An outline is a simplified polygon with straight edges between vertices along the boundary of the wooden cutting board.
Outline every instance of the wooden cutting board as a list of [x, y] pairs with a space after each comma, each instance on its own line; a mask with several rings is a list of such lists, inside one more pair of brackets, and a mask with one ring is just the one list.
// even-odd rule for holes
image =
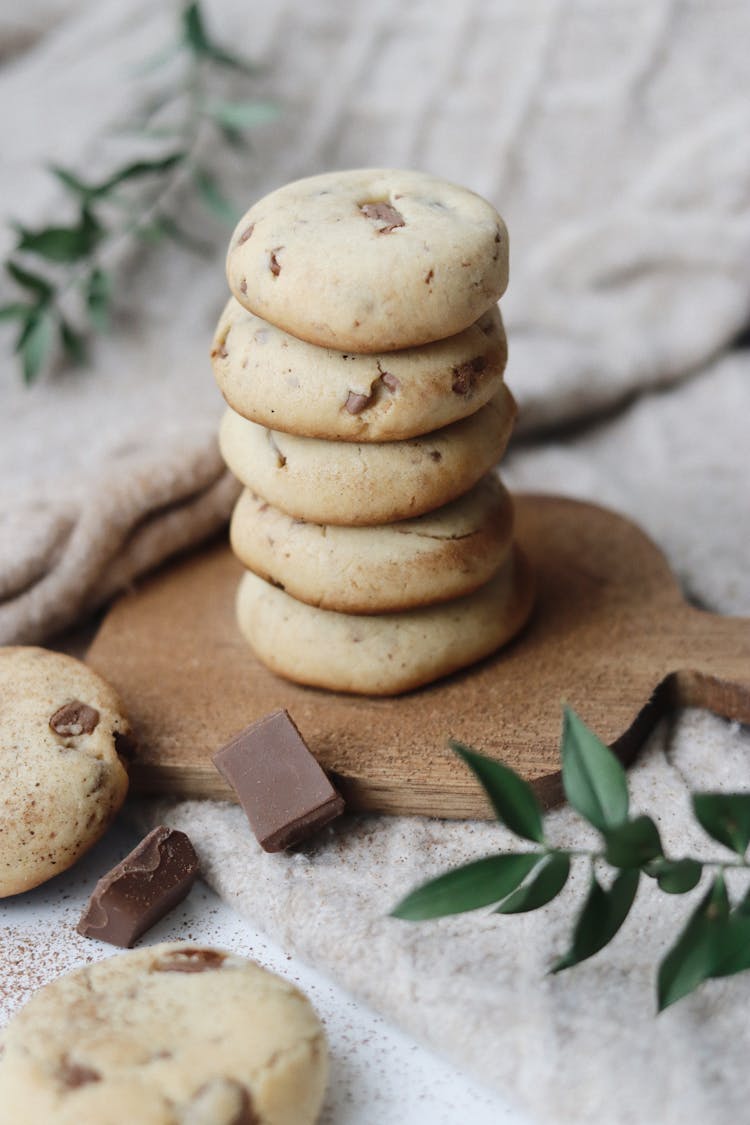
[[445, 745], [451, 735], [505, 761], [531, 781], [545, 805], [560, 800], [559, 747], [562, 702], [567, 701], [628, 762], [665, 709], [686, 705], [706, 707], [727, 718], [750, 721], [750, 619], [722, 618], [686, 605], [663, 556], [636, 525], [601, 507], [551, 496], [517, 496], [517, 537], [537, 571], [537, 607], [523, 633], [499, 654], [427, 688], [389, 699], [336, 694], [290, 684], [269, 673], [253, 656], [234, 623], [233, 598], [242, 569], [223, 542], [166, 568], [120, 599], [105, 619], [87, 658], [118, 690], [134, 723], [141, 750], [131, 773], [135, 792], [230, 798], [232, 794], [211, 763], [211, 755], [240, 728], [276, 708], [287, 707], [322, 765], [334, 775], [350, 807], [390, 813], [417, 813], [459, 818], [491, 815], [480, 789]]

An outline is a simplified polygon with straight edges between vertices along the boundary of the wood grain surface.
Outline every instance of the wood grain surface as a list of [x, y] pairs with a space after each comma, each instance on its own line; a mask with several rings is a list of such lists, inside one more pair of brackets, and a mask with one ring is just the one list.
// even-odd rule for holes
[[233, 599], [241, 569], [224, 542], [170, 565], [119, 600], [107, 616], [88, 654], [89, 662], [117, 688], [132, 719], [141, 748], [131, 774], [135, 792], [233, 798], [210, 756], [240, 728], [278, 707], [287, 708], [323, 766], [334, 775], [351, 808], [460, 818], [491, 815], [479, 787], [446, 747], [450, 735], [506, 762], [531, 781], [546, 806], [560, 800], [559, 741], [562, 702], [568, 702], [628, 762], [664, 710], [685, 705], [706, 707], [725, 717], [750, 722], [750, 620], [717, 617], [686, 604], [663, 556], [639, 528], [610, 510], [554, 496], [516, 496], [517, 537], [537, 573], [537, 598], [533, 616], [520, 637], [493, 657], [428, 687], [391, 699], [350, 696], [297, 686], [276, 677], [255, 659], [234, 625]]

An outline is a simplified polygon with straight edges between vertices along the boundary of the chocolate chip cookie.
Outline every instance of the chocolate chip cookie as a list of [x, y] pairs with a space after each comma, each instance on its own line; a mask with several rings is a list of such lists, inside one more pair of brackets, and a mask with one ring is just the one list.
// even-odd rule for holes
[[508, 237], [503, 221], [488, 202], [467, 189], [417, 171], [359, 169], [324, 174], [289, 183], [256, 202], [239, 222], [230, 242], [227, 260], [228, 283], [236, 299], [257, 316], [312, 344], [345, 352], [386, 352], [420, 345], [461, 333], [496, 303], [506, 288], [508, 276]]
[[312, 1125], [320, 1110], [327, 1077], [327, 1054], [323, 1030], [309, 1002], [295, 987], [244, 958], [222, 950], [181, 943], [167, 943], [115, 956], [66, 974], [37, 992], [5, 1029], [0, 1067], [0, 1125], [49, 1122], [58, 1125], [300, 1125]]
[[513, 523], [512, 503], [509, 495], [495, 475], [489, 474], [461, 498], [420, 517], [371, 528], [322, 525], [295, 520], [246, 489], [233, 512], [230, 537], [234, 552], [247, 568], [299, 600], [318, 607], [341, 612], [367, 614], [390, 613], [464, 596], [488, 581], [503, 563], [510, 549]]
[[533, 585], [528, 565], [519, 549], [514, 547], [506, 562], [490, 581], [473, 593], [438, 605], [380, 616], [344, 614], [316, 608], [297, 600], [248, 571], [241, 580], [237, 598], [237, 616], [240, 630], [261, 660], [273, 671], [294, 681], [335, 691], [376, 695], [394, 695], [416, 688], [485, 657], [511, 639], [525, 623], [533, 603]]
[[507, 357], [507, 344], [499, 309], [495, 306], [464, 331], [445, 340], [392, 353], [370, 354], [340, 352], [307, 344], [249, 312], [231, 299], [219, 320], [211, 353], [215, 378], [228, 404], [238, 413], [255, 422], [285, 432], [331, 440], [361, 442], [379, 442], [405, 439], [433, 431], [477, 411], [498, 391]]
[[282, 433], [253, 423], [228, 409], [222, 422], [219, 435], [221, 452], [229, 468], [247, 488], [291, 516], [314, 523], [356, 526], [376, 525], [414, 517], [451, 502], [472, 487], [502, 456], [511, 432], [517, 409], [511, 393], [503, 383], [493, 398], [476, 413], [432, 433], [404, 441], [360, 444], [328, 441]]
[[35, 647], [0, 648], [0, 898], [31, 889], [69, 867], [101, 837], [125, 799], [129, 778], [122, 758], [133, 748], [127, 720], [115, 692], [89, 668], [69, 656]]

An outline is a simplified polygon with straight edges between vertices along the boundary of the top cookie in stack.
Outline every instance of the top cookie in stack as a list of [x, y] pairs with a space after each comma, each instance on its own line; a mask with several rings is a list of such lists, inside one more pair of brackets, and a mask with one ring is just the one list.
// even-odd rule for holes
[[262, 660], [289, 678], [339, 690], [386, 694], [410, 689], [486, 655], [516, 632], [531, 608], [530, 582], [520, 554], [512, 545], [512, 506], [497, 478], [482, 479], [504, 453], [515, 415], [515, 402], [503, 382], [507, 343], [496, 302], [507, 286], [507, 231], [489, 203], [459, 187], [417, 172], [358, 170], [317, 176], [287, 185], [256, 203], [240, 221], [230, 243], [226, 271], [233, 296], [219, 321], [212, 353], [215, 375], [230, 408], [221, 426], [221, 446], [226, 462], [247, 488], [232, 519], [232, 546], [249, 571], [241, 585], [238, 607], [240, 626]]

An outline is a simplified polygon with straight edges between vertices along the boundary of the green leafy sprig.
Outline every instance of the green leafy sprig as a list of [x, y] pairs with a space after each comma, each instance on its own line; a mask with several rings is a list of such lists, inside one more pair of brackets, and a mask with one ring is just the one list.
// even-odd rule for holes
[[86, 359], [88, 338], [108, 327], [114, 286], [112, 264], [118, 250], [136, 240], [151, 244], [168, 238], [196, 251], [207, 248], [179, 225], [170, 212], [180, 188], [190, 184], [207, 209], [222, 222], [232, 224], [240, 217], [202, 155], [217, 138], [235, 148], [244, 147], [246, 130], [271, 119], [276, 110], [269, 102], [220, 98], [217, 87], [222, 71], [253, 77], [257, 69], [248, 61], [218, 45], [209, 35], [197, 0], [181, 8], [177, 40], [142, 68], [152, 72], [170, 62], [162, 89], [146, 97], [129, 129], [151, 145], [157, 142], [168, 151], [129, 160], [95, 183], [70, 168], [53, 165], [49, 169], [71, 199], [75, 216], [70, 223], [31, 229], [20, 223], [13, 224], [18, 239], [14, 252], [4, 261], [5, 270], [20, 291], [18, 298], [0, 306], [0, 320], [16, 322], [18, 330], [15, 346], [26, 383], [31, 383], [59, 348], [69, 362], [80, 363]]
[[589, 889], [573, 928], [569, 949], [553, 963], [552, 973], [569, 968], [598, 953], [615, 937], [628, 916], [642, 877], [652, 878], [666, 894], [684, 894], [695, 889], [706, 869], [712, 872], [708, 888], [658, 967], [657, 1000], [659, 1012], [691, 992], [706, 980], [736, 974], [750, 968], [750, 891], [732, 904], [724, 878], [727, 868], [750, 868], [746, 854], [750, 840], [750, 793], [693, 793], [692, 810], [704, 832], [735, 854], [724, 861], [666, 856], [656, 823], [649, 815], [631, 815], [626, 773], [618, 759], [569, 707], [564, 712], [561, 750], [563, 787], [570, 805], [601, 834], [601, 847], [595, 850], [557, 848], [546, 842], [542, 812], [531, 786], [510, 768], [454, 740], [449, 743], [483, 786], [499, 822], [533, 846], [518, 852], [493, 855], [455, 868], [415, 889], [396, 906], [392, 916], [414, 922], [495, 905], [495, 913], [510, 914], [539, 909], [554, 899], [565, 886], [573, 861], [587, 861], [590, 869]]

